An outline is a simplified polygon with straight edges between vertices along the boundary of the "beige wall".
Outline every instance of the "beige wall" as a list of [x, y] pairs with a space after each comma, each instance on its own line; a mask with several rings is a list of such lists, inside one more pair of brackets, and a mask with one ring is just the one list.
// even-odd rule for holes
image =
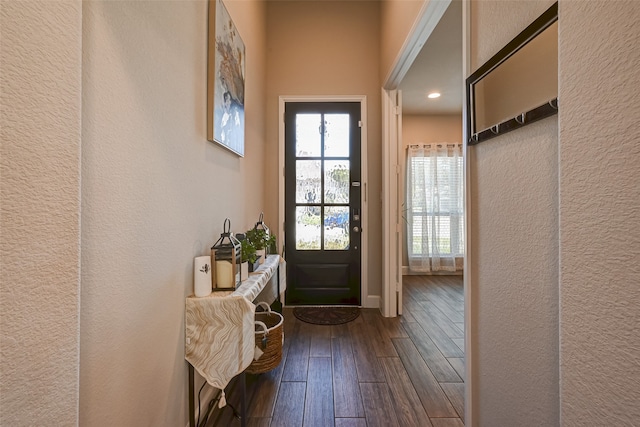
[[225, 217], [231, 218], [234, 231], [246, 230], [257, 218], [264, 202], [260, 186], [264, 162], [264, 2], [226, 1], [227, 7], [247, 47], [246, 101], [246, 157], [242, 159], [206, 139], [207, 2], [177, 2], [97, 1], [83, 4], [82, 269], [80, 391], [80, 426], [123, 426], [150, 425], [185, 426], [187, 419], [187, 366], [184, 360], [184, 298], [192, 292], [193, 257], [205, 254], [220, 235]]
[[265, 177], [265, 193], [272, 196], [265, 198], [265, 218], [278, 219], [278, 123], [279, 97], [295, 95], [366, 95], [367, 101], [369, 223], [364, 225], [369, 231], [369, 295], [380, 295], [381, 259], [381, 137], [380, 132], [381, 124], [380, 83], [377, 71], [379, 62], [379, 1], [337, 2], [311, 1], [277, 1], [268, 3], [268, 41], [267, 138]]
[[44, 2], [2, 1], [0, 5], [0, 22], [2, 45], [0, 52], [0, 132], [1, 138], [0, 163], [1, 251], [0, 298], [0, 426], [37, 425], [76, 425], [78, 420], [80, 253], [80, 145], [81, 123], [81, 3], [76, 1]]
[[462, 140], [462, 118], [461, 114], [453, 115], [430, 115], [426, 116], [418, 115], [409, 115], [403, 114], [402, 121], [402, 141], [404, 147], [412, 144], [425, 143], [439, 143], [443, 142], [452, 143], [460, 143]]
[[418, 15], [423, 6], [431, 0], [383, 0], [381, 4], [380, 27], [381, 34], [380, 45], [380, 78], [384, 81], [392, 70], [399, 58], [399, 55], [412, 29]]
[[[468, 160], [471, 165], [470, 185], [471, 201], [469, 205], [470, 253], [469, 280], [473, 297], [471, 303], [472, 374], [474, 426], [559, 426], [558, 275], [558, 134], [557, 115], [470, 148]], [[549, 1], [517, 1], [511, 2], [482, 0], [471, 2], [471, 59], [475, 69], [506, 44], [549, 6]]]
[[[462, 140], [462, 118], [461, 114], [455, 115], [411, 115], [403, 114], [402, 119], [402, 140], [404, 148], [411, 144], [426, 143], [460, 143]], [[402, 266], [408, 266], [406, 235], [403, 231]], [[401, 160], [403, 183], [406, 178], [406, 149]]]
[[637, 24], [640, 17], [640, 3], [636, 1], [593, 1], [586, 8], [578, 2], [563, 0], [560, 4], [560, 110], [559, 114], [560, 166], [560, 387], [562, 424], [566, 426], [602, 425], [633, 426], [640, 420], [640, 337], [638, 326], [640, 322], [640, 207], [640, 141], [636, 120], [640, 113], [640, 74], [637, 69], [640, 58], [640, 29]]

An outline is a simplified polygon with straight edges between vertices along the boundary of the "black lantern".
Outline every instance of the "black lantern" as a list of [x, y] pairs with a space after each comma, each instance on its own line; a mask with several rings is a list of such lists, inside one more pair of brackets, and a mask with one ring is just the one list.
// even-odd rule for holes
[[241, 242], [231, 234], [231, 221], [227, 218], [224, 223], [224, 231], [211, 249], [212, 253], [213, 275], [215, 282], [213, 291], [233, 290], [240, 284], [241, 248]]

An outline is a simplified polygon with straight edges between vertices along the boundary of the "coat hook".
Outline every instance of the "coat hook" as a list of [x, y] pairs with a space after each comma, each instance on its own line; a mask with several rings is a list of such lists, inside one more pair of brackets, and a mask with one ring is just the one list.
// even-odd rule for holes
[[554, 109], [557, 110], [558, 108], [558, 99], [556, 98], [554, 99], [549, 101], [549, 105]]
[[499, 133], [499, 124], [494, 125], [496, 126], [491, 127], [491, 131], [496, 135], [500, 134]]
[[515, 121], [519, 124], [522, 125], [525, 123], [526, 117], [526, 113], [521, 113], [520, 115], [515, 117]]

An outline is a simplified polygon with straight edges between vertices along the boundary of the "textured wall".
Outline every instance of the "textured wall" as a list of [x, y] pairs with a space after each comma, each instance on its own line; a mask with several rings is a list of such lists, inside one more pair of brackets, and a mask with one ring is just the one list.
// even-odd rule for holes
[[[379, 295], [381, 286], [381, 150], [381, 122], [380, 83], [377, 71], [379, 54], [379, 5], [377, 1], [337, 2], [309, 1], [277, 1], [268, 3], [268, 43], [267, 134], [268, 148], [265, 154], [268, 165], [265, 171], [266, 193], [276, 195], [278, 190], [278, 102], [279, 96], [292, 95], [366, 95], [368, 118], [368, 174], [369, 214], [368, 221], [369, 239], [369, 295]], [[267, 217], [277, 218], [278, 208], [278, 197], [270, 197], [265, 200]]]
[[[469, 218], [471, 262], [468, 273], [473, 296], [471, 303], [472, 371], [474, 426], [554, 426], [559, 424], [558, 359], [558, 182], [557, 117], [555, 116], [482, 143], [470, 149], [469, 161], [471, 166]], [[472, 34], [472, 63], [479, 66], [507, 43], [548, 7], [549, 1], [523, 1], [511, 2], [482, 0], [471, 3]]]
[[1, 177], [0, 181], [1, 213], [0, 334], [0, 426], [48, 425], [67, 426], [77, 425], [78, 411], [80, 212], [80, 91], [81, 3], [74, 1], [46, 2], [6, 1], [0, 2], [0, 24], [2, 44], [0, 53], [1, 99]]
[[560, 168], [561, 346], [561, 378], [562, 424], [566, 426], [602, 425], [637, 426], [640, 419], [640, 236], [640, 139], [636, 121], [640, 114], [640, 74], [637, 69], [640, 59], [640, 1], [592, 1], [586, 6], [579, 2], [561, 1], [560, 6]]
[[207, 253], [222, 231], [224, 219], [230, 217], [234, 232], [248, 229], [256, 220], [263, 202], [260, 180], [263, 174], [264, 120], [264, 18], [264, 2], [227, 2], [228, 9], [247, 47], [246, 154], [244, 160], [206, 139], [207, 2], [92, 1], [83, 3], [83, 136], [82, 159], [82, 282], [80, 396], [80, 426], [184, 426], [187, 421], [187, 367], [184, 357], [184, 297], [192, 293], [193, 257]]

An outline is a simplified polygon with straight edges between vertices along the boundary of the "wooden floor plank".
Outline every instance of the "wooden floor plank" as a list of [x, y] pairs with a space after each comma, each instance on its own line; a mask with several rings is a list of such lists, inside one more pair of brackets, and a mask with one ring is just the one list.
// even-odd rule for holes
[[406, 371], [403, 364], [399, 358], [383, 358], [382, 361], [390, 391], [391, 398], [400, 425], [408, 427], [432, 427], [420, 400]]
[[419, 353], [415, 346], [410, 339], [406, 338], [393, 339], [399, 355], [417, 393], [429, 417], [454, 417], [458, 416], [454, 408]]
[[364, 309], [362, 315], [365, 322], [365, 327], [375, 350], [375, 355], [379, 357], [397, 357], [397, 354], [390, 337], [388, 333], [382, 324], [382, 318], [378, 309], [366, 311]]
[[[465, 363], [464, 358], [449, 358], [448, 361], [451, 365], [456, 371], [460, 378], [464, 379], [465, 373]], [[440, 381], [443, 382], [448, 382], [446, 381]]]
[[404, 338], [408, 336], [405, 330], [402, 325], [400, 316], [396, 317], [382, 317], [379, 310], [376, 309], [376, 315], [374, 316], [374, 320], [376, 323], [378, 328], [382, 330], [385, 335], [389, 338]]
[[310, 325], [300, 321], [297, 321], [294, 326], [286, 359], [284, 365], [284, 369], [282, 381], [303, 382], [307, 380], [308, 359], [309, 359], [311, 331]]
[[420, 325], [416, 324], [407, 324], [405, 328], [415, 346], [438, 382], [461, 382], [463, 377], [460, 377], [453, 366], [449, 362], [440, 351]]
[[433, 427], [464, 427], [464, 424], [460, 418], [433, 418], [431, 420]]
[[352, 339], [352, 344], [354, 357], [356, 364], [356, 368], [359, 382], [385, 382], [384, 374], [378, 358], [375, 357], [376, 353], [372, 339], [368, 336], [369, 328], [363, 323], [350, 322], [349, 329]]
[[321, 358], [311, 357], [309, 361], [309, 371], [307, 383], [304, 411], [304, 419], [303, 423], [305, 427], [325, 427], [334, 425], [334, 404], [332, 378], [332, 364], [330, 356]]
[[331, 325], [330, 330], [331, 328], [331, 338], [337, 338], [350, 337], [349, 328], [348, 323], [342, 323], [344, 324], [335, 325]]
[[[262, 375], [247, 375], [248, 425], [253, 427], [324, 426], [351, 427], [425, 426], [442, 427], [463, 427], [464, 393], [464, 342], [462, 336], [463, 325], [461, 315], [464, 311], [462, 277], [433, 276], [407, 278], [402, 317], [385, 319], [377, 309], [364, 309], [356, 320], [342, 325], [322, 326], [305, 323], [294, 317], [292, 307], [283, 308], [285, 338], [282, 363], [275, 369]], [[234, 414], [231, 405], [240, 411], [238, 381], [234, 378], [227, 388], [227, 407], [214, 410], [207, 427], [240, 427], [240, 421]], [[449, 327], [458, 329], [448, 331], [461, 337], [452, 339], [444, 330]]]
[[335, 427], [367, 427], [366, 419], [364, 418], [336, 418], [335, 421]]
[[464, 338], [464, 333], [431, 301], [426, 302], [421, 302], [420, 305], [423, 309], [423, 313], [428, 316], [431, 320], [445, 332], [449, 338]]
[[310, 343], [310, 357], [331, 357], [331, 345], [330, 341], [331, 337], [331, 327], [327, 325], [310, 325], [311, 336]]
[[332, 338], [333, 385], [334, 397], [334, 409], [336, 418], [360, 418], [364, 417], [364, 411], [357, 376], [356, 365], [352, 350], [351, 342], [349, 338]]
[[460, 383], [442, 383], [441, 386], [444, 391], [456, 410], [460, 418], [464, 421], [464, 384]]
[[464, 322], [464, 314], [457, 310], [461, 305], [458, 301], [454, 301], [443, 299], [438, 298], [431, 301], [430, 302], [436, 306], [451, 322]]
[[303, 414], [305, 398], [306, 382], [282, 382], [279, 390], [271, 425], [281, 427], [299, 427], [303, 425]]
[[395, 411], [389, 393], [389, 386], [385, 383], [361, 383], [360, 385], [367, 424], [368, 427], [399, 427]]
[[418, 324], [422, 327], [445, 357], [463, 357], [463, 353], [460, 349], [452, 340], [433, 320], [433, 319], [421, 310], [414, 310], [412, 313], [416, 319]]
[[463, 354], [464, 352], [464, 339], [462, 338], [458, 338], [456, 339], [452, 339], [452, 340], [458, 347], [461, 351]]

